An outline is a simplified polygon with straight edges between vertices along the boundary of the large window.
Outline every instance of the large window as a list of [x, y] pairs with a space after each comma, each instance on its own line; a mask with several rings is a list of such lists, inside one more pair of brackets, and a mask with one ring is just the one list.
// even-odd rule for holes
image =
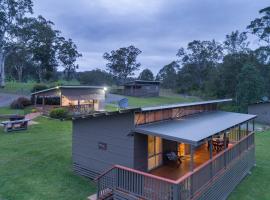
[[162, 165], [162, 139], [158, 137], [150, 136], [148, 136], [148, 170], [151, 170], [161, 165]]

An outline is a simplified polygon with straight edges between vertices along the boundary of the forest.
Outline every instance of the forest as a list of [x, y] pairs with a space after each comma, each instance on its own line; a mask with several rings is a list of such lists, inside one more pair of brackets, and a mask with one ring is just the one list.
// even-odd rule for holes
[[[5, 87], [5, 81], [14, 81], [23, 82], [32, 81], [46, 83], [63, 79], [69, 80], [76, 79], [82, 84], [95, 85], [120, 85], [124, 82], [132, 79], [151, 80], [160, 80], [162, 88], [171, 89], [178, 93], [206, 98], [235, 98], [235, 103], [245, 109], [248, 104], [263, 100], [267, 100], [270, 94], [270, 7], [262, 8], [258, 14], [258, 18], [254, 19], [247, 25], [245, 31], [234, 30], [230, 33], [224, 33], [224, 41], [210, 40], [192, 40], [184, 47], [180, 47], [176, 52], [177, 59], [164, 66], [156, 75], [152, 73], [150, 67], [142, 66], [138, 57], [144, 52], [132, 45], [104, 53], [103, 57], [107, 62], [105, 71], [96, 66], [88, 66], [92, 70], [81, 72], [77, 63], [77, 59], [82, 56], [72, 39], [63, 38], [61, 31], [55, 29], [54, 23], [39, 15], [33, 16], [33, 2], [29, 0], [2, 0], [0, 4], [0, 86]], [[158, 68], [161, 66], [150, 66]]]

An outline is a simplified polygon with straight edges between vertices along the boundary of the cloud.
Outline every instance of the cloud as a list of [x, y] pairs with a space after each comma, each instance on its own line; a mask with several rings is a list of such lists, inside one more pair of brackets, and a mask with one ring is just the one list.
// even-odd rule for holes
[[80, 66], [80, 70], [89, 70], [98, 67], [104, 69], [106, 63], [102, 57], [103, 53], [125, 46], [132, 44], [144, 51], [138, 58], [143, 67], [147, 67], [157, 73], [161, 67], [176, 59], [175, 55], [179, 46], [184, 46], [189, 42], [195, 39], [206, 40], [216, 39], [221, 42], [225, 37], [225, 35], [237, 29], [243, 31], [250, 21], [258, 16], [258, 10], [265, 7], [269, 4], [268, 0], [262, 0], [258, 1], [250, 0], [228, 0], [224, 1], [210, 0], [113, 0], [45, 0], [47, 1], [34, 0], [34, 9], [36, 14], [41, 14], [47, 18], [55, 22], [57, 29], [61, 30], [64, 36], [72, 38], [76, 43], [83, 56], [78, 62]]

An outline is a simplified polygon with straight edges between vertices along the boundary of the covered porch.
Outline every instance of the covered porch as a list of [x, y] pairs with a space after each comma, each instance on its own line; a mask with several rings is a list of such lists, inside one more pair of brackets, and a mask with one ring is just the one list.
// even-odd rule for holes
[[[176, 181], [195, 171], [203, 166], [214, 158], [234, 147], [236, 145], [244, 138], [248, 136], [254, 129], [254, 115], [250, 115], [218, 111], [214, 111], [192, 115], [183, 119], [171, 120], [143, 125], [136, 128], [137, 133], [147, 135], [147, 170], [149, 174]], [[174, 158], [170, 157], [171, 152], [174, 156]]]

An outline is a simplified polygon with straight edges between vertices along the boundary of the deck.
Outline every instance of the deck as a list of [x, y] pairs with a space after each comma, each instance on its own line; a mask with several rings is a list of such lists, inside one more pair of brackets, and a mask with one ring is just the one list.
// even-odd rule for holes
[[[181, 165], [178, 168], [176, 165], [170, 164], [164, 165], [157, 168], [151, 171], [150, 174], [152, 174], [161, 177], [173, 180], [177, 180], [189, 172], [190, 172], [190, 164], [191, 160], [190, 156], [186, 156], [182, 161]], [[198, 149], [196, 149], [194, 153], [194, 157], [193, 164], [195, 169], [197, 168], [209, 160], [210, 160], [210, 153], [206, 144], [203, 144], [205, 145], [201, 145]], [[213, 151], [213, 156], [214, 156], [218, 153], [215, 151]], [[228, 148], [231, 148], [233, 145], [234, 144], [229, 144]]]

